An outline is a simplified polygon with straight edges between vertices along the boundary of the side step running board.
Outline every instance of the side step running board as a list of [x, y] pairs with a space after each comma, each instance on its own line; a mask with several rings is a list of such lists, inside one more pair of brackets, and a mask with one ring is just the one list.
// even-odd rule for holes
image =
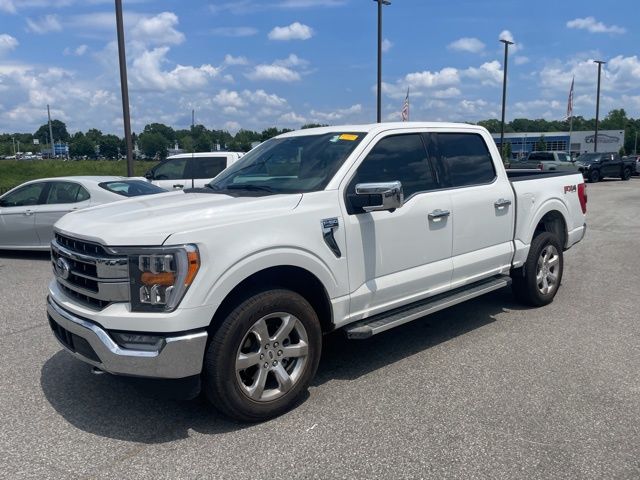
[[357, 322], [345, 328], [348, 338], [353, 339], [365, 339], [393, 328], [474, 298], [495, 290], [511, 285], [511, 278], [507, 275], [499, 275], [488, 279], [469, 285], [402, 307]]

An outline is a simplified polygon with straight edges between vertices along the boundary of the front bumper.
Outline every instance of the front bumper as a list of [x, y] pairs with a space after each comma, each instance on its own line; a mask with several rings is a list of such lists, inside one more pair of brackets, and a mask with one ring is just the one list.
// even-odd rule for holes
[[164, 337], [156, 351], [136, 350], [122, 347], [113, 340], [107, 331], [94, 323], [74, 315], [62, 308], [48, 296], [47, 303], [47, 314], [54, 335], [61, 345], [76, 358], [107, 372], [115, 374], [142, 377], [165, 378], [182, 378], [200, 374], [207, 341], [206, 331]]

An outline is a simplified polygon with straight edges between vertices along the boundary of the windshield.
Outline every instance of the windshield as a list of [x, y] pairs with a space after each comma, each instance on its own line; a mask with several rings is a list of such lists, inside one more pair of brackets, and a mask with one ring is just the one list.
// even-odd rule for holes
[[305, 193], [324, 189], [338, 169], [366, 134], [361, 132], [336, 132], [326, 134], [301, 136], [271, 139], [254, 148], [235, 164], [225, 170], [209, 184], [209, 188], [216, 190], [233, 190], [268, 193]]
[[113, 181], [100, 183], [99, 186], [104, 189], [109, 191], [126, 197], [130, 197], [153, 194], [166, 193], [166, 190], [146, 182], [138, 180], [124, 180], [122, 181]]
[[595, 153], [588, 153], [580, 156], [577, 159], [578, 162], [599, 162], [602, 156], [601, 154]]

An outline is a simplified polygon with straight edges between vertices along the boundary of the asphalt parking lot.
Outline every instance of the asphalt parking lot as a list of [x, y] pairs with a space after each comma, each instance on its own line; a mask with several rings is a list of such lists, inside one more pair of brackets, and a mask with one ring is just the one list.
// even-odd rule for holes
[[96, 376], [59, 347], [46, 324], [44, 304], [50, 268], [47, 254], [0, 253], [0, 478], [289, 478], [494, 478], [640, 478], [640, 316], [638, 306], [640, 279], [640, 177], [627, 182], [614, 180], [588, 185], [589, 230], [584, 241], [566, 253], [563, 284], [554, 303], [542, 309], [524, 309], [513, 301], [509, 290], [499, 291], [365, 341], [348, 341], [339, 333], [327, 337], [319, 371], [307, 397], [297, 409], [271, 422], [245, 426], [226, 420], [200, 400], [175, 401], [147, 391], [144, 386], [107, 375]]

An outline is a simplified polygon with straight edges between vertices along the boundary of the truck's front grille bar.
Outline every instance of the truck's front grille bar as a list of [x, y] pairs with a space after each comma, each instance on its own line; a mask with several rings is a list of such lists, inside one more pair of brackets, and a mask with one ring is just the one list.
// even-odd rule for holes
[[62, 290], [68, 295], [95, 309], [102, 309], [111, 303], [120, 302], [128, 302], [130, 298], [129, 290], [128, 257], [120, 257], [109, 254], [103, 246], [89, 242], [74, 239], [56, 233], [55, 238], [51, 245], [52, 260], [53, 270], [57, 281]]

